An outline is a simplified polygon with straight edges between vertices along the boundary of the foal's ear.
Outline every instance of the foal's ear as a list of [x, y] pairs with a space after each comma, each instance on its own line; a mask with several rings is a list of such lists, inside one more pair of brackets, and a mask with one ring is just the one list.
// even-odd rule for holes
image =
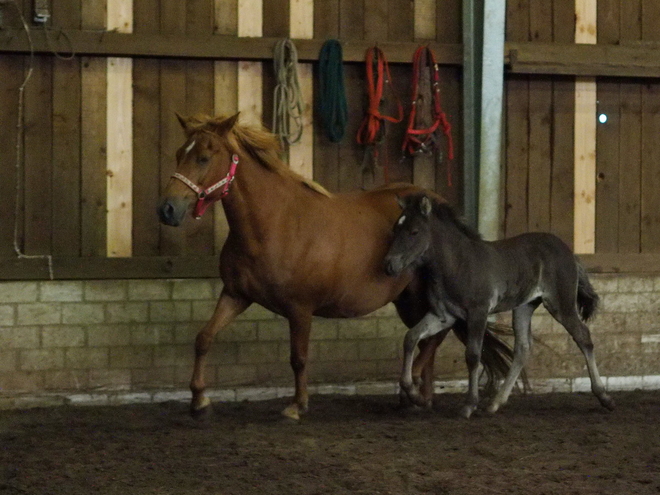
[[425, 196], [421, 199], [420, 204], [420, 208], [421, 212], [425, 217], [429, 217], [431, 213], [432, 209], [432, 203], [430, 199], [426, 196]]
[[225, 119], [217, 119], [208, 123], [210, 127], [213, 132], [219, 135], [223, 135], [229, 132], [234, 126], [238, 120], [240, 113], [239, 112], [234, 115]]
[[396, 195], [397, 202], [400, 207], [402, 210], [405, 209], [406, 205], [404, 198], [403, 198], [398, 195]]

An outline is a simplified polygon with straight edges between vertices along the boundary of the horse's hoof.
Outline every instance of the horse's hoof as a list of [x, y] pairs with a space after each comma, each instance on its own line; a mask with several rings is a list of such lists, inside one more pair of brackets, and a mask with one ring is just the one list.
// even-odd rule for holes
[[476, 410], [476, 406], [470, 405], [466, 405], [462, 407], [461, 412], [461, 416], [466, 419], [469, 419], [474, 411]]
[[300, 420], [300, 413], [297, 404], [292, 404], [286, 408], [281, 412], [282, 416], [290, 420], [297, 422]]
[[202, 400], [202, 406], [196, 407], [191, 403], [190, 413], [193, 419], [200, 421], [207, 419], [211, 415], [212, 411], [211, 402], [207, 397]]
[[603, 396], [599, 397], [598, 398], [602, 406], [609, 410], [609, 411], [613, 411], [615, 408], [615, 402], [609, 395], [605, 394]]

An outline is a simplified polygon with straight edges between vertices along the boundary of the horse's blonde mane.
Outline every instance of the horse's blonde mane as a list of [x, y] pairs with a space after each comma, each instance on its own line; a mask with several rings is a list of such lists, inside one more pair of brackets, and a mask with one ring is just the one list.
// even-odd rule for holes
[[[260, 127], [236, 123], [229, 132], [223, 135], [214, 134], [222, 139], [226, 140], [230, 148], [235, 150], [242, 149], [248, 152], [265, 168], [284, 177], [289, 177], [301, 183], [312, 190], [327, 197], [334, 196], [329, 191], [315, 181], [308, 179], [293, 171], [279, 158], [282, 151], [279, 140], [271, 133]], [[205, 116], [197, 116], [188, 122], [197, 130], [210, 132], [211, 123], [221, 123], [224, 118], [212, 118]]]

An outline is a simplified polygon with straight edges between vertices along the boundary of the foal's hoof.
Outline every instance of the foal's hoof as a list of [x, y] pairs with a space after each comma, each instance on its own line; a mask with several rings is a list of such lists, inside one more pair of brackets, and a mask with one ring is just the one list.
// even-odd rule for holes
[[610, 411], [613, 411], [615, 408], [615, 402], [609, 395], [605, 394], [601, 395], [603, 396], [598, 397], [599, 401], [600, 401], [601, 405]]
[[211, 403], [209, 399], [205, 398], [202, 405], [200, 407], [196, 407], [191, 404], [190, 412], [191, 416], [194, 420], [201, 421], [208, 419], [212, 415], [212, 410]]
[[463, 406], [460, 413], [463, 418], [468, 419], [471, 417], [472, 413], [476, 410], [476, 406], [467, 404]]
[[493, 414], [499, 410], [501, 404], [493, 402], [487, 406], [486, 411], [491, 414]]

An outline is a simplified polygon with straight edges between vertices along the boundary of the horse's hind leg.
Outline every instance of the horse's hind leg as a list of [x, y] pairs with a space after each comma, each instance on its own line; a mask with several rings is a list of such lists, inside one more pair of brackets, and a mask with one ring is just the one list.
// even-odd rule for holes
[[546, 302], [546, 307], [553, 317], [560, 322], [573, 338], [579, 348], [585, 357], [591, 382], [591, 390], [603, 406], [610, 410], [614, 410], [614, 401], [607, 393], [599, 373], [594, 353], [594, 348], [589, 329], [585, 323], [581, 321], [576, 310], [574, 305], [567, 311], [564, 304], [564, 311], [557, 310]]
[[207, 411], [211, 401], [204, 394], [205, 387], [204, 371], [207, 354], [218, 331], [227, 326], [231, 321], [248, 307], [250, 303], [242, 299], [233, 297], [223, 291], [219, 299], [213, 314], [208, 322], [197, 335], [195, 343], [195, 359], [193, 373], [190, 385], [192, 393], [191, 410], [191, 414], [196, 417], [202, 416]]
[[529, 303], [514, 309], [513, 312], [513, 326], [515, 338], [513, 360], [504, 382], [498, 391], [495, 397], [487, 409], [488, 412], [494, 413], [503, 405], [507, 402], [510, 394], [518, 378], [528, 359], [531, 346], [531, 318], [533, 313], [541, 301]]

